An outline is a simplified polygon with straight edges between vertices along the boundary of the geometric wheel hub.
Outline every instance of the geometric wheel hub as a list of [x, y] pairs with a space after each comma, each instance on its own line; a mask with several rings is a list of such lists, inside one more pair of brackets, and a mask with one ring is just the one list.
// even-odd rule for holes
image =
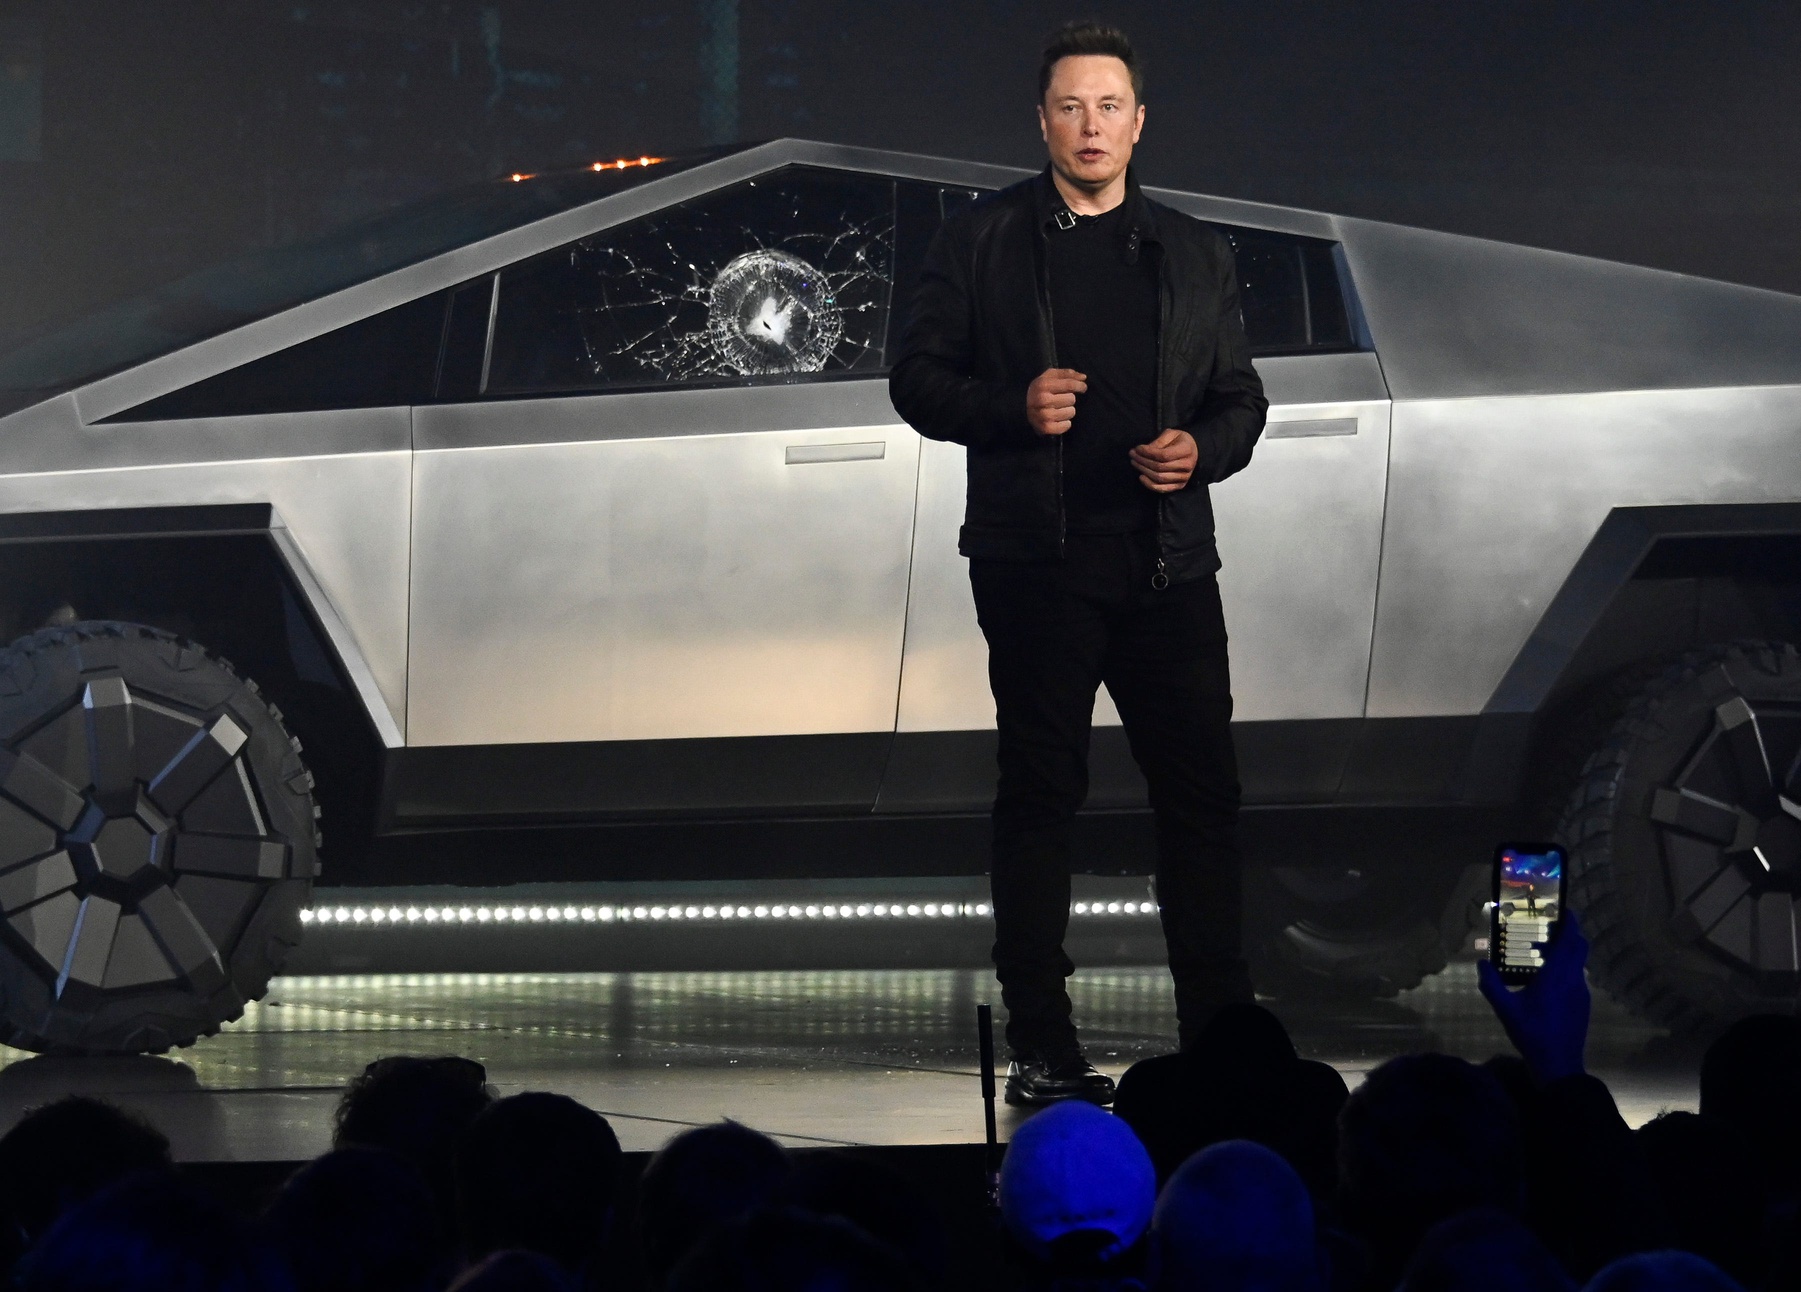
[[170, 843], [174, 834], [173, 826], [149, 801], [140, 788], [124, 814], [117, 810], [124, 805], [115, 802], [111, 813], [90, 797], [80, 817], [63, 839], [80, 880], [88, 891], [110, 898], [130, 908], [136, 900], [166, 882]]
[[1801, 809], [1794, 794], [1801, 775], [1801, 710], [1792, 699], [1748, 701], [1723, 668], [1698, 678], [1709, 705], [1700, 732], [1672, 776], [1654, 790], [1648, 806], [1651, 821], [1659, 827], [1679, 933], [1756, 975], [1770, 992], [1787, 992], [1801, 977]]

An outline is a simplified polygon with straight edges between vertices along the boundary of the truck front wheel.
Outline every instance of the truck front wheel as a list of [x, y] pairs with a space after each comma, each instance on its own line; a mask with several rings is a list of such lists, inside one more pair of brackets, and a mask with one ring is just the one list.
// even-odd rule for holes
[[80, 622], [27, 635], [0, 654], [0, 1043], [37, 1051], [155, 1053], [214, 1032], [260, 994], [300, 934], [300, 916], [317, 872], [318, 837], [311, 779], [296, 743], [254, 685], [192, 643], [148, 627], [114, 622]]

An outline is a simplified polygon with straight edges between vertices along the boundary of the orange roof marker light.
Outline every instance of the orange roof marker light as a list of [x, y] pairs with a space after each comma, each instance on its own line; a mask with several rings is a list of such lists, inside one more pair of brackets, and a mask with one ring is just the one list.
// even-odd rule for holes
[[610, 169], [623, 169], [633, 166], [648, 166], [661, 163], [666, 159], [658, 157], [642, 156], [636, 159], [619, 159], [609, 162], [597, 162], [592, 164], [591, 169], [598, 172]]

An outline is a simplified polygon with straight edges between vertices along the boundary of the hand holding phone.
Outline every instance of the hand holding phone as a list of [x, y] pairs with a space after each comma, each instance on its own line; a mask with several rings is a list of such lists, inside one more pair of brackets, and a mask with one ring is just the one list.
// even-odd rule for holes
[[1507, 1032], [1508, 1037], [1541, 1084], [1584, 1072], [1584, 1054], [1592, 1001], [1584, 971], [1589, 945], [1573, 912], [1564, 912], [1550, 941], [1542, 951], [1542, 963], [1521, 991], [1510, 991], [1492, 958], [1485, 958], [1477, 965], [1479, 988]]

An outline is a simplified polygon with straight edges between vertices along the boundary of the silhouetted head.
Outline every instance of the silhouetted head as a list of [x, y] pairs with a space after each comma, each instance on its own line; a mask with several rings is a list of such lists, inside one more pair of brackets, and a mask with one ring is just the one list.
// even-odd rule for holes
[[389, 1056], [372, 1062], [348, 1084], [336, 1112], [334, 1147], [362, 1146], [389, 1149], [415, 1164], [431, 1188], [447, 1224], [454, 1222], [454, 1158], [463, 1132], [493, 1100], [482, 1064], [460, 1057]]
[[1522, 1125], [1528, 1125], [1537, 1108], [1540, 1096], [1539, 1084], [1524, 1059], [1516, 1054], [1501, 1054], [1490, 1057], [1481, 1064], [1481, 1068], [1495, 1078], [1512, 1101], [1521, 1119]]
[[1155, 1170], [1145, 1149], [1125, 1122], [1084, 1101], [1064, 1101], [1035, 1114], [1015, 1131], [1004, 1156], [1000, 1182], [1000, 1210], [1007, 1232], [1030, 1257], [1048, 1262], [1081, 1249], [1084, 1261], [1108, 1262], [1134, 1246], [1147, 1230], [1156, 1198]]
[[1252, 1292], [1315, 1292], [1323, 1285], [1315, 1247], [1314, 1210], [1305, 1184], [1283, 1158], [1270, 1149], [1243, 1139], [1213, 1145], [1190, 1158], [1170, 1179], [1157, 1201], [1151, 1229], [1160, 1267], [1159, 1286], [1174, 1289], [1220, 1287]]
[[336, 1150], [314, 1160], [291, 1176], [265, 1213], [265, 1231], [288, 1262], [299, 1292], [428, 1292], [440, 1287], [453, 1264], [432, 1193], [415, 1165], [386, 1150], [359, 1147]]
[[781, 1202], [818, 1215], [842, 1217], [905, 1258], [921, 1278], [934, 1286], [949, 1280], [951, 1259], [948, 1233], [938, 1208], [916, 1184], [885, 1165], [838, 1151], [798, 1154], [793, 1172], [778, 1194]]
[[1801, 1019], [1785, 1015], [1755, 1015], [1735, 1022], [1709, 1046], [1702, 1060], [1700, 1079], [1700, 1112], [1736, 1128], [1763, 1166], [1771, 1188], [1784, 1193], [1801, 1189]]
[[111, 1183], [137, 1172], [169, 1169], [172, 1163], [168, 1139], [147, 1123], [117, 1107], [95, 1098], [71, 1096], [30, 1112], [0, 1140], [0, 1231], [17, 1243], [0, 1258], [0, 1269], [47, 1232], [59, 1215]]
[[1430, 1226], [1462, 1211], [1488, 1205], [1518, 1215], [1524, 1203], [1524, 1167], [1520, 1125], [1513, 1105], [1494, 1077], [1462, 1059], [1438, 1053], [1401, 1056], [1380, 1065], [1348, 1099], [1340, 1116], [1339, 1161], [1340, 1199], [1344, 1220], [1371, 1245], [1375, 1279], [1393, 1281], [1403, 1260]]
[[466, 1132], [458, 1159], [458, 1214], [467, 1254], [473, 1259], [504, 1249], [524, 1249], [548, 1255], [572, 1271], [580, 1271], [597, 1254], [609, 1231], [622, 1154], [617, 1138], [604, 1117], [565, 1095], [530, 1091], [502, 1099], [481, 1112]]
[[1744, 1283], [1759, 1279], [1763, 1260], [1762, 1227], [1766, 1194], [1755, 1158], [1733, 1126], [1689, 1112], [1668, 1112], [1639, 1128], [1635, 1134], [1671, 1225], [1669, 1240], [1673, 1245], [1703, 1256]]
[[780, 1208], [758, 1212], [722, 1223], [681, 1260], [667, 1279], [668, 1292], [775, 1292], [791, 1289], [801, 1292], [905, 1292], [924, 1287], [899, 1255], [841, 1217], [825, 1217], [795, 1209]]
[[20, 1264], [14, 1278], [19, 1292], [133, 1292], [152, 1288], [160, 1292], [291, 1292], [293, 1284], [281, 1259], [252, 1229], [197, 1185], [174, 1173], [139, 1173], [110, 1186], [67, 1211]]
[[1189, 1157], [1209, 1145], [1235, 1139], [1253, 1140], [1283, 1155], [1317, 1197], [1329, 1200], [1336, 1187], [1337, 1116], [1348, 1094], [1343, 1078], [1328, 1064], [1298, 1059], [1285, 1029], [1270, 1011], [1256, 1005], [1232, 1004], [1220, 1009], [1185, 1052], [1146, 1059], [1134, 1064], [1120, 1079], [1113, 1112], [1132, 1127], [1151, 1154], [1160, 1182], [1166, 1182]]
[[1201, 1029], [1187, 1052], [1200, 1054], [1215, 1062], [1241, 1068], [1269, 1067], [1294, 1062], [1298, 1056], [1288, 1031], [1274, 1013], [1262, 1006], [1252, 1003], [1233, 1002], [1219, 1008]]
[[449, 1288], [447, 1292], [579, 1292], [579, 1283], [559, 1263], [539, 1253], [515, 1250], [494, 1253], [463, 1273]]
[[1582, 1292], [1745, 1292], [1738, 1283], [1706, 1259], [1688, 1252], [1671, 1250], [1629, 1255], [1614, 1261], [1600, 1270], [1585, 1286]]
[[1441, 1222], [1427, 1232], [1407, 1265], [1397, 1292], [1576, 1292], [1576, 1284], [1544, 1244], [1517, 1217], [1491, 1206], [1468, 1211]]
[[731, 1120], [682, 1132], [666, 1143], [647, 1165], [639, 1184], [637, 1223], [647, 1268], [659, 1285], [683, 1256], [713, 1228], [767, 1204], [791, 1169], [787, 1154], [773, 1139]]

